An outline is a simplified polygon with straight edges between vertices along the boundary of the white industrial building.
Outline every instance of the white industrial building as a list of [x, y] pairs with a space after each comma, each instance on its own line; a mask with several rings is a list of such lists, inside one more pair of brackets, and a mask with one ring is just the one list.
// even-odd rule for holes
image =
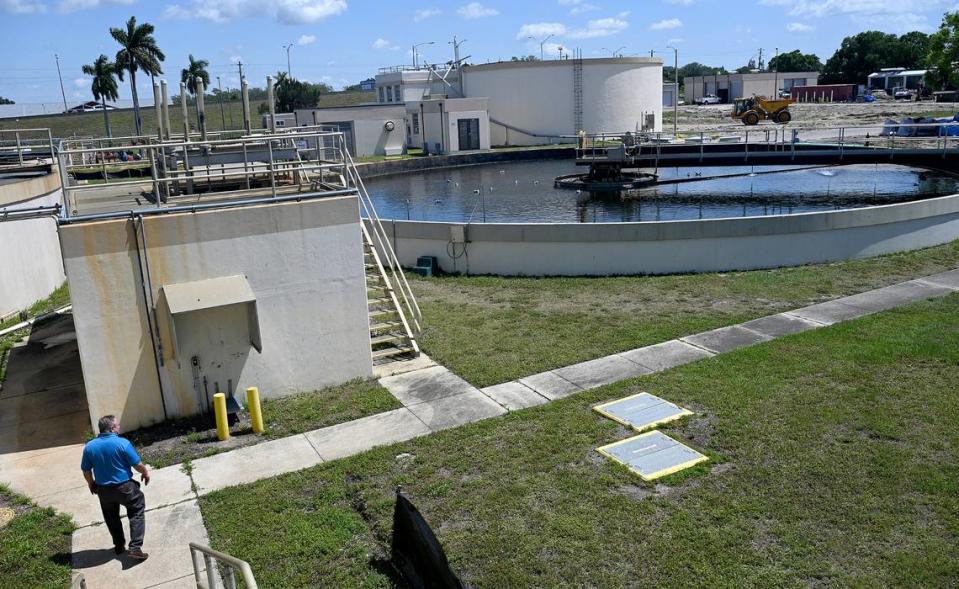
[[[396, 146], [424, 148], [430, 153], [448, 153], [487, 149], [491, 146], [544, 144], [573, 138], [581, 130], [591, 133], [614, 133], [661, 130], [663, 103], [662, 59], [647, 56], [522, 62], [514, 61], [440, 68], [431, 66], [383, 68], [376, 77], [376, 104], [345, 108], [311, 109], [297, 110], [296, 125], [334, 123], [353, 138], [354, 156], [397, 154]], [[387, 121], [393, 121], [392, 130], [384, 136]]]
[[726, 104], [738, 98], [756, 96], [776, 97], [779, 91], [789, 92], [793, 87], [814, 86], [818, 84], [818, 72], [750, 72], [746, 73], [731, 73], [684, 77], [684, 98], [686, 103], [690, 104], [708, 95], [716, 96]]

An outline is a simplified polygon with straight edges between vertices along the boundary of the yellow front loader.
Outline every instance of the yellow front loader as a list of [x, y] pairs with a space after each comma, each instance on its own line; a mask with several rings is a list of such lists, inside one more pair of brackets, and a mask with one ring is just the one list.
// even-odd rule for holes
[[763, 96], [756, 96], [749, 98], [740, 98], [735, 100], [731, 117], [740, 120], [747, 126], [757, 125], [761, 120], [770, 119], [776, 123], [783, 124], [789, 123], [792, 118], [788, 106], [796, 101], [790, 98], [770, 100]]

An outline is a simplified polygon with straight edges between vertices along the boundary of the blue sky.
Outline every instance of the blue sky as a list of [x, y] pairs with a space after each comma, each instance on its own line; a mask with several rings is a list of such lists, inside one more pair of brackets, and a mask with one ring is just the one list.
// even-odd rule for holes
[[[680, 49], [680, 64], [692, 61], [735, 68], [746, 63], [761, 46], [770, 57], [775, 48], [817, 53], [825, 62], [845, 36], [869, 29], [900, 33], [911, 30], [935, 31], [945, 10], [959, 10], [956, 0], [512, 0], [457, 1], [419, 0], [415, 2], [358, 0], [0, 0], [0, 35], [6, 55], [18, 57], [0, 62], [0, 94], [22, 102], [52, 102], [60, 99], [54, 55], [59, 53], [68, 102], [89, 97], [89, 83], [79, 69], [102, 53], [113, 56], [118, 49], [107, 29], [121, 24], [131, 15], [154, 24], [159, 44], [168, 56], [163, 69], [170, 80], [177, 80], [189, 53], [210, 61], [212, 76], [221, 76], [224, 87], [238, 85], [236, 61], [242, 59], [250, 82], [260, 85], [267, 74], [286, 69], [285, 44], [291, 43], [292, 75], [312, 81], [326, 81], [338, 88], [375, 74], [377, 67], [408, 63], [412, 43], [435, 42], [419, 49], [423, 58], [433, 63], [450, 60], [452, 35], [466, 40], [461, 52], [475, 63], [539, 53], [539, 44], [526, 38], [553, 35], [545, 49], [555, 56], [557, 46], [582, 49], [585, 58], [621, 52], [627, 55], [648, 55], [649, 49], [660, 49], [669, 64], [673, 54], [664, 50], [670, 43]], [[129, 84], [122, 84], [121, 98], [129, 98]]]

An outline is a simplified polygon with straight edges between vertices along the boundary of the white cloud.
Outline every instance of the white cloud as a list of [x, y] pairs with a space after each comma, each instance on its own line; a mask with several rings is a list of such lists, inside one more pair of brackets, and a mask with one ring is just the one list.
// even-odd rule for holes
[[378, 38], [372, 43], [372, 48], [380, 50], [386, 49], [394, 51], [400, 49], [400, 47], [392, 43], [388, 40], [382, 38]]
[[243, 17], [260, 17], [267, 16], [281, 24], [311, 24], [342, 13], [347, 9], [347, 0], [190, 0], [184, 5], [175, 4], [167, 6], [163, 13], [164, 18], [181, 19], [202, 19], [220, 23]]
[[73, 80], [75, 88], [83, 88], [91, 85], [92, 81], [91, 78], [77, 78]]
[[129, 5], [135, 3], [137, 0], [62, 0], [58, 6], [58, 10], [63, 13], [68, 13], [76, 11], [97, 8], [101, 6], [112, 5]]
[[457, 12], [461, 17], [468, 19], [475, 19], [499, 15], [499, 11], [496, 9], [487, 7], [478, 2], [470, 2], [470, 3], [458, 9]]
[[682, 27], [682, 21], [677, 18], [670, 18], [672, 19], [667, 19], [656, 22], [650, 25], [650, 30], [669, 30], [678, 28]]
[[555, 55], [559, 55], [564, 48], [562, 45], [557, 43], [548, 42], [543, 45], [543, 54], [546, 56]]
[[304, 46], [309, 45], [315, 43], [317, 39], [315, 35], [309, 34], [302, 34], [299, 38], [296, 45]]
[[946, 0], [758, 0], [761, 5], [786, 7], [788, 15], [804, 17], [826, 17], [838, 15], [878, 16], [883, 15], [917, 14], [944, 6], [949, 2]]
[[14, 14], [28, 14], [46, 12], [46, 5], [40, 2], [36, 2], [28, 0], [0, 0], [0, 12], [4, 12]]
[[414, 22], [420, 22], [438, 15], [442, 14], [442, 10], [433, 8], [426, 9], [420, 9], [415, 12], [413, 18]]
[[797, 22], [793, 22], [786, 25], [786, 29], [790, 32], [808, 32], [814, 29], [813, 27], [802, 23]]
[[552, 35], [557, 36], [566, 34], [566, 27], [560, 23], [554, 23], [543, 22], [539, 23], [523, 24], [516, 36], [517, 39], [524, 39], [528, 37], [533, 37], [537, 39]]
[[573, 38], [585, 39], [590, 38], [604, 37], [617, 34], [628, 28], [629, 24], [623, 17], [629, 13], [621, 13], [616, 17], [612, 17], [588, 21], [586, 28], [572, 31], [569, 36]]
[[599, 6], [594, 5], [584, 1], [585, 0], [558, 0], [558, 5], [570, 7], [569, 15], [577, 15], [588, 12], [598, 10]]
[[230, 59], [231, 64], [236, 65], [242, 61], [242, 56], [236, 55], [232, 55], [234, 56], [230, 56], [229, 61]]

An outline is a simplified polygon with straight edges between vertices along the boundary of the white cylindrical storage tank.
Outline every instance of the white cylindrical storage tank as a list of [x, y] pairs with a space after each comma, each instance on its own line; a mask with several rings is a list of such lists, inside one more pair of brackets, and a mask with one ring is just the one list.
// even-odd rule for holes
[[[651, 119], [653, 130], [662, 130], [662, 60], [658, 58], [626, 57], [579, 60], [582, 66], [581, 84], [575, 84], [576, 59], [525, 62], [503, 62], [466, 66], [461, 71], [465, 97], [488, 97], [492, 145], [530, 145], [550, 142], [549, 136], [574, 136], [578, 131], [576, 123], [580, 119], [586, 133], [618, 133], [643, 129]], [[577, 101], [581, 104], [581, 118], [576, 112]], [[576, 100], [577, 85], [581, 94], [581, 101]]]

